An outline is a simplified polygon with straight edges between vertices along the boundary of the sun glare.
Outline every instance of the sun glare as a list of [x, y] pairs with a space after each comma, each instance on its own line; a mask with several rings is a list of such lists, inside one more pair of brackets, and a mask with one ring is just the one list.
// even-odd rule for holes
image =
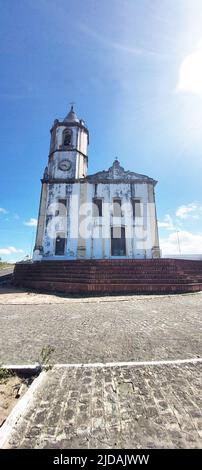
[[180, 67], [179, 78], [178, 91], [184, 91], [197, 94], [202, 94], [202, 46], [200, 45], [195, 51], [187, 56], [183, 61]]

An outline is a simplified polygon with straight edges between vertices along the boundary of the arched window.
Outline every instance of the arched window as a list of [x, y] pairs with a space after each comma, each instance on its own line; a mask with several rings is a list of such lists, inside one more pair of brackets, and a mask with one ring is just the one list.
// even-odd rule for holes
[[65, 147], [69, 147], [71, 145], [72, 141], [72, 130], [70, 129], [65, 129], [63, 132], [63, 146]]

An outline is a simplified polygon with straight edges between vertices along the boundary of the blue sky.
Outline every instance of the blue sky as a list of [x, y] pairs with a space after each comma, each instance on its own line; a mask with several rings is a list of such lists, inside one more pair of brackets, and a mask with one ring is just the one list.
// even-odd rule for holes
[[49, 145], [49, 130], [55, 118], [65, 116], [71, 101], [75, 102], [78, 115], [86, 120], [90, 133], [89, 162], [89, 173], [109, 168], [116, 155], [125, 168], [148, 175], [158, 180], [156, 196], [161, 242], [164, 253], [178, 251], [176, 230], [179, 231], [182, 252], [202, 251], [202, 228], [201, 224], [202, 206], [201, 178], [202, 166], [202, 0], [35, 0], [0, 0], [1, 15], [0, 22], [1, 39], [0, 44], [1, 68], [0, 76], [1, 148], [0, 225], [0, 256], [4, 259], [13, 260], [20, 259], [31, 252], [35, 231], [34, 221], [37, 217], [40, 192], [40, 179], [47, 161]]

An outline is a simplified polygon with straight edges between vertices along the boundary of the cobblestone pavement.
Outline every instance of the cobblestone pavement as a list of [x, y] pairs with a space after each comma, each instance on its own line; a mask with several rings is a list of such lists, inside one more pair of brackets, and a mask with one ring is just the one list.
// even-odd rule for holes
[[174, 365], [158, 366], [95, 368], [86, 368], [58, 369], [49, 371], [37, 392], [24, 417], [19, 420], [6, 447], [17, 448], [147, 448], [200, 448], [202, 444], [202, 424], [201, 407], [199, 370], [202, 368], [201, 364], [190, 365], [190, 364], [178, 366]]
[[186, 359], [201, 356], [201, 329], [202, 293], [196, 294], [170, 296], [126, 297], [95, 298], [89, 299], [67, 299], [66, 303], [49, 304], [11, 305], [0, 305], [0, 363], [7, 364], [19, 364], [32, 363], [37, 361], [44, 346], [49, 345], [55, 348], [52, 358], [53, 363], [66, 363], [108, 362], [174, 359]]

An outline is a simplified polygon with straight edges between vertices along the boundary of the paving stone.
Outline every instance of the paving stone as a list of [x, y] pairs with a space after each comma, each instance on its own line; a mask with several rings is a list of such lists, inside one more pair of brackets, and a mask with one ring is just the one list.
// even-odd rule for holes
[[[200, 374], [202, 366], [198, 364], [190, 364], [155, 366], [88, 368], [67, 368], [53, 369], [48, 372], [44, 381], [40, 386], [25, 413], [16, 424], [7, 446], [14, 448], [131, 448], [157, 447], [170, 448], [198, 448], [202, 446], [201, 399], [201, 379]], [[0, 305], [1, 351], [0, 363], [29, 363], [37, 361], [43, 347], [49, 344], [55, 348], [52, 363], [70, 363], [138, 361], [193, 358], [201, 355], [201, 306], [202, 294], [156, 297], [125, 297], [119, 300], [99, 298], [83, 302], [78, 300], [62, 304], [20, 305]]]
[[[202, 369], [202, 365], [198, 364], [130, 367], [130, 371], [124, 367], [107, 368], [108, 381], [112, 383], [115, 391], [112, 402], [111, 395], [105, 391], [109, 384], [105, 382], [106, 368], [102, 370], [81, 368], [76, 391], [72, 379], [72, 370], [67, 368], [55, 369], [49, 371], [26, 412], [24, 418], [18, 421], [6, 447], [19, 448], [111, 448], [113, 447], [131, 448], [200, 448], [202, 444], [202, 425], [198, 413], [194, 414], [193, 410], [198, 409], [199, 390], [194, 388]], [[125, 386], [135, 383], [138, 375], [139, 387], [148, 390], [149, 400], [153, 405], [147, 405], [147, 399], [142, 395], [141, 404], [137, 401], [139, 392], [130, 385], [126, 392]], [[94, 406], [96, 398], [97, 384], [96, 379], [98, 375], [103, 378], [102, 383], [103, 400], [99, 401], [100, 406], [98, 414]], [[185, 387], [186, 393], [192, 400], [194, 407], [185, 410], [183, 398], [179, 393], [179, 382]], [[88, 385], [88, 395], [83, 398], [82, 393], [82, 385], [86, 378], [86, 374], [91, 379]], [[72, 385], [77, 396], [76, 406], [72, 409], [71, 400]], [[160, 388], [163, 399], [158, 402], [153, 400], [153, 394], [157, 395]], [[48, 402], [41, 399], [43, 392], [49, 390]], [[129, 371], [131, 383], [127, 384], [122, 377], [126, 377]], [[149, 386], [149, 379], [151, 372], [153, 377], [152, 386]], [[63, 384], [58, 394], [58, 383]], [[167, 388], [166, 377], [169, 382], [169, 393]], [[31, 415], [32, 419], [26, 419]], [[48, 388], [51, 382], [52, 387]], [[178, 381], [174, 380], [178, 376]], [[192, 380], [190, 386], [190, 376]]]
[[[51, 345], [55, 350], [52, 356], [52, 361], [61, 363], [104, 362], [173, 359], [196, 357], [201, 355], [201, 309], [202, 293], [181, 295], [148, 297], [135, 296], [131, 297], [124, 297], [120, 300], [103, 298], [92, 299], [87, 302], [68, 300], [68, 303], [59, 304], [0, 305], [0, 324], [1, 334], [0, 363], [32, 363], [37, 361], [44, 346]], [[80, 370], [71, 371], [72, 377], [81, 377]], [[87, 387], [90, 377], [89, 371], [84, 380]], [[124, 371], [125, 378], [130, 380], [130, 371]], [[108, 372], [104, 372], [105, 381], [110, 380]], [[152, 374], [148, 376], [148, 380], [153, 380]], [[178, 380], [177, 374], [174, 379]], [[137, 386], [138, 376], [135, 385]], [[198, 380], [198, 388], [200, 384]]]

